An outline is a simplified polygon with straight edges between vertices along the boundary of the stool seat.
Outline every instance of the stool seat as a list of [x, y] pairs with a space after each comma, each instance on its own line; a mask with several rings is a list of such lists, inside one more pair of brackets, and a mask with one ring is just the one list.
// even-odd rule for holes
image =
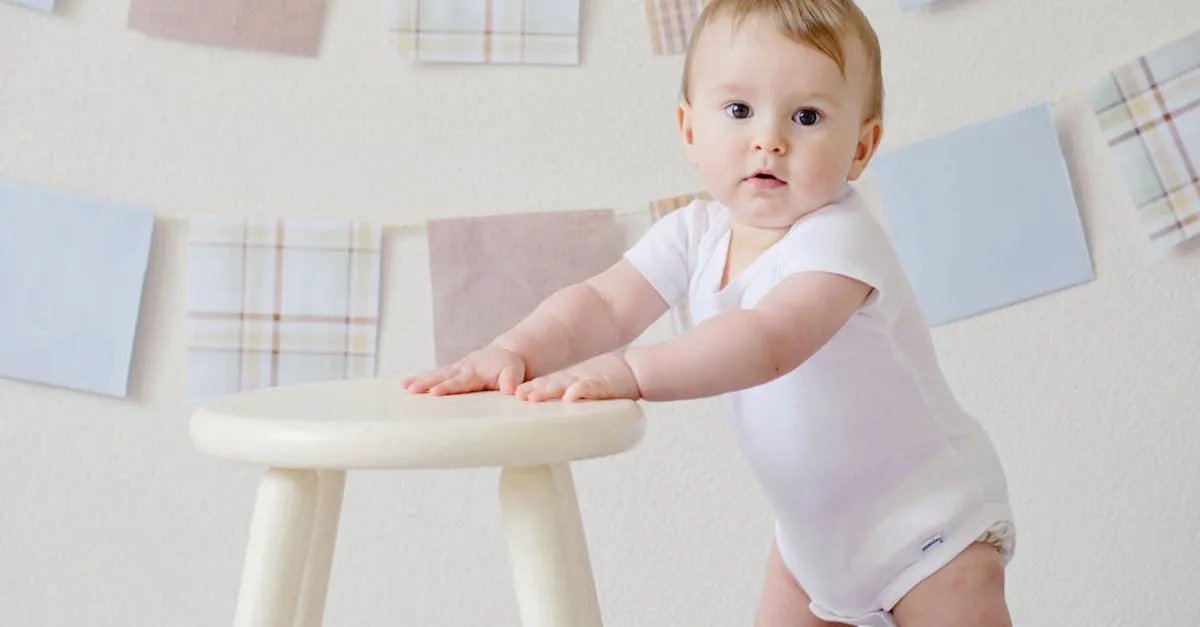
[[236, 393], [209, 401], [193, 412], [189, 428], [193, 444], [200, 452], [222, 459], [265, 466], [259, 485], [247, 542], [234, 619], [235, 627], [321, 627], [348, 469], [500, 467], [498, 493], [518, 604], [523, 627], [603, 627], [570, 463], [614, 454], [633, 448], [643, 437], [645, 426], [641, 406], [630, 400], [532, 403], [495, 392], [443, 396], [413, 395], [394, 380], [364, 379], [270, 387]]
[[194, 446], [203, 453], [228, 460], [285, 468], [315, 469], [501, 467], [552, 464], [610, 455], [634, 447], [644, 435], [644, 419], [638, 404], [629, 400], [578, 402], [527, 402], [495, 391], [438, 397], [408, 393], [398, 382], [381, 378], [261, 388], [221, 397], [201, 406], [192, 416], [190, 433]]

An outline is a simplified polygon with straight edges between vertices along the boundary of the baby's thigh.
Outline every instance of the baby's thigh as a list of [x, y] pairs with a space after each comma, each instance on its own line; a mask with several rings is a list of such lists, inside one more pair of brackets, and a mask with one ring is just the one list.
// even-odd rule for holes
[[994, 547], [980, 542], [970, 546], [944, 567], [917, 585], [897, 603], [892, 613], [899, 627], [958, 627], [966, 624], [975, 627], [1011, 627], [1012, 623], [1005, 599], [1005, 570], [1002, 556]]
[[761, 601], [755, 623], [755, 627], [837, 627], [837, 624], [824, 621], [813, 615], [809, 607], [810, 598], [783, 564], [777, 543], [773, 543], [767, 564]]

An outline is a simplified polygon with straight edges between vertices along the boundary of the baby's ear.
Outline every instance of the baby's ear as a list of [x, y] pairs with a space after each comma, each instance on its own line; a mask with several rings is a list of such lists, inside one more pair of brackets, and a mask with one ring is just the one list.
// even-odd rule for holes
[[697, 162], [695, 154], [695, 148], [692, 121], [692, 111], [690, 105], [686, 102], [681, 102], [677, 109], [677, 121], [680, 134], [684, 147], [685, 153], [689, 161], [694, 164]]
[[882, 121], [877, 118], [872, 118], [863, 122], [856, 147], [848, 178], [852, 181], [856, 181], [862, 175], [878, 148], [882, 137]]

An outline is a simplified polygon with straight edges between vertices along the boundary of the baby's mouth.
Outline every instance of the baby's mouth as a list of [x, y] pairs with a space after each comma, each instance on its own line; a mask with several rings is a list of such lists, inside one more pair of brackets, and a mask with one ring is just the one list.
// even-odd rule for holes
[[744, 180], [756, 186], [779, 186], [787, 183], [778, 177], [772, 172], [767, 170], [760, 170], [747, 177]]

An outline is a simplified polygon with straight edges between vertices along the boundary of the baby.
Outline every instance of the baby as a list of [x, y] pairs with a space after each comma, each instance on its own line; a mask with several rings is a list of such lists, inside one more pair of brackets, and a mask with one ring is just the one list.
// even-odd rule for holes
[[[727, 402], [745, 456], [772, 504], [777, 521], [756, 624], [763, 627], [845, 624], [872, 627], [998, 627], [1011, 625], [1004, 589], [1005, 567], [1013, 555], [1015, 536], [1003, 468], [985, 431], [958, 403], [937, 363], [928, 329], [888, 238], [851, 185], [865, 170], [881, 139], [883, 93], [879, 42], [868, 20], [850, 0], [712, 0], [696, 24], [685, 63], [678, 123], [683, 145], [713, 201], [697, 201], [662, 218], [615, 265], [595, 277], [557, 292], [515, 327], [454, 365], [407, 378], [403, 384], [412, 393], [451, 394], [495, 389], [529, 401], [627, 398], [660, 401], [720, 396]], [[662, 343], [626, 347], [672, 306], [686, 297], [695, 326]]]

